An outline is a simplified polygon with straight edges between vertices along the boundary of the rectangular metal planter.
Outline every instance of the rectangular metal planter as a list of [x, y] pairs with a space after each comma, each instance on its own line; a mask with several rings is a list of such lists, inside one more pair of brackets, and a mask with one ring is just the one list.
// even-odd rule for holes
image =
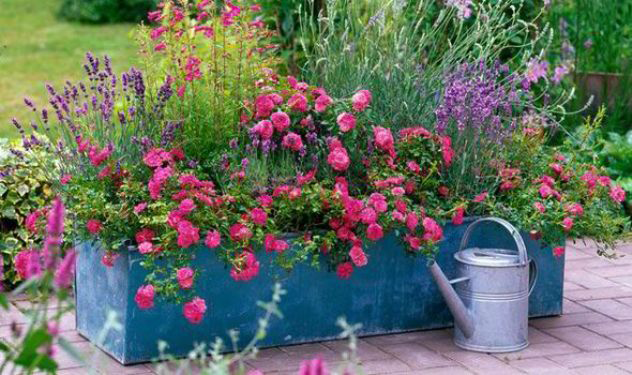
[[[300, 265], [288, 274], [270, 263], [273, 256], [262, 251], [256, 254], [261, 264], [259, 276], [249, 282], [236, 282], [230, 278], [228, 270], [216, 257], [213, 251], [202, 246], [195, 249], [196, 257], [193, 267], [203, 270], [202, 276], [195, 281], [196, 294], [207, 301], [208, 310], [200, 325], [192, 325], [183, 317], [182, 306], [160, 302], [151, 310], [139, 310], [134, 301], [135, 292], [144, 281], [145, 271], [139, 264], [142, 254], [130, 252], [118, 258], [113, 268], [106, 268], [99, 262], [103, 251], [86, 244], [80, 246], [76, 276], [77, 329], [81, 335], [96, 343], [106, 352], [123, 364], [149, 361], [158, 355], [157, 341], [164, 340], [169, 344], [169, 354], [185, 356], [196, 343], [209, 343], [219, 336], [228, 342], [227, 330], [238, 329], [243, 340], [248, 341], [254, 334], [262, 310], [256, 306], [256, 301], [269, 301], [274, 281], [280, 281], [287, 292], [280, 305], [285, 318], [273, 321], [261, 346], [274, 346], [310, 342], [335, 338], [340, 332], [335, 319], [344, 315], [349, 323], [362, 323], [360, 335], [372, 335], [452, 326], [452, 317], [426, 266], [427, 258], [406, 254], [393, 232], [367, 250], [369, 261], [367, 266], [356, 269], [349, 280], [340, 280], [334, 272], [328, 272], [325, 265], [318, 270], [307, 265]], [[525, 233], [523, 237], [530, 257], [535, 260], [539, 269], [537, 282], [529, 301], [530, 317], [562, 315], [564, 257], [554, 257], [550, 248], [543, 248]], [[453, 258], [468, 222], [461, 225], [446, 224], [437, 261], [449, 277], [454, 276], [455, 262]], [[491, 224], [472, 236], [471, 246], [515, 248], [509, 234]], [[97, 338], [103, 327], [109, 310], [115, 311], [123, 327], [121, 331], [109, 331], [103, 343], [97, 343]]]

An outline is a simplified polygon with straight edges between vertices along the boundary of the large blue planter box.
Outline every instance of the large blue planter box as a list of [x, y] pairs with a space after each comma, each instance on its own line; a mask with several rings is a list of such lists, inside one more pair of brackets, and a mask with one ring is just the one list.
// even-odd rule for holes
[[[139, 310], [134, 301], [135, 292], [144, 281], [145, 271], [139, 264], [142, 254], [130, 252], [118, 258], [113, 268], [108, 269], [99, 262], [103, 252], [89, 245], [80, 246], [76, 276], [77, 328], [80, 334], [94, 342], [122, 364], [129, 364], [148, 361], [158, 356], [158, 340], [165, 340], [169, 345], [169, 354], [184, 356], [198, 343], [209, 343], [219, 336], [228, 342], [227, 330], [238, 329], [242, 340], [247, 341], [253, 336], [262, 310], [256, 306], [256, 301], [269, 301], [273, 285], [278, 279], [287, 293], [279, 304], [285, 318], [273, 321], [261, 347], [302, 343], [335, 338], [341, 332], [335, 322], [339, 316], [345, 316], [348, 322], [363, 324], [359, 335], [372, 335], [452, 326], [452, 317], [426, 266], [427, 258], [407, 254], [392, 232], [367, 250], [369, 261], [367, 266], [355, 270], [350, 280], [339, 280], [335, 273], [313, 268], [308, 265], [299, 265], [289, 274], [270, 263], [273, 256], [262, 251], [256, 254], [261, 263], [260, 274], [251, 282], [236, 282], [230, 278], [228, 270], [212, 251], [202, 246], [196, 249], [195, 268], [203, 270], [203, 276], [195, 281], [196, 293], [207, 301], [208, 310], [200, 325], [192, 325], [183, 317], [182, 306], [160, 302], [151, 310]], [[562, 315], [564, 257], [554, 257], [551, 251], [523, 234], [529, 255], [536, 262], [539, 269], [537, 282], [529, 301], [530, 317]], [[457, 226], [448, 223], [444, 227], [445, 240], [441, 244], [437, 261], [449, 277], [454, 277], [455, 262], [453, 257], [468, 223]], [[472, 236], [471, 244], [481, 247], [499, 247], [516, 248], [509, 235], [493, 224], [482, 225]], [[115, 311], [123, 327], [121, 331], [110, 331], [100, 344], [97, 339], [104, 325], [108, 310]]]

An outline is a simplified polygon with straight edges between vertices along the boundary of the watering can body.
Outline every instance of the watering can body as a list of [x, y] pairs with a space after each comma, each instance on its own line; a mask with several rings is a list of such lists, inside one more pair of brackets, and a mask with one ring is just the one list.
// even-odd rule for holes
[[[464, 349], [483, 352], [509, 352], [521, 350], [528, 346], [528, 298], [536, 279], [537, 271], [532, 263], [527, 259], [526, 248], [518, 231], [506, 221], [498, 218], [483, 218], [471, 224], [463, 238], [460, 250], [454, 256], [457, 266], [457, 278], [449, 281], [436, 263], [431, 260], [430, 271], [455, 319], [454, 341], [456, 345]], [[501, 225], [510, 231], [517, 243], [518, 251], [492, 248], [466, 248], [472, 230], [483, 222], [494, 222]]]

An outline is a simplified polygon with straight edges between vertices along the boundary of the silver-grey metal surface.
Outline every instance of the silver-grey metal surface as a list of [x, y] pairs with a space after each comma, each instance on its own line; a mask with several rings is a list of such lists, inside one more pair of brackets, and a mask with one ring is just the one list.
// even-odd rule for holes
[[[525, 244], [518, 230], [505, 220], [491, 217], [477, 220], [468, 227], [462, 239], [459, 250], [454, 256], [457, 263], [457, 278], [449, 281], [436, 262], [431, 261], [429, 265], [430, 270], [454, 318], [455, 323], [454, 338], [455, 344], [464, 349], [482, 352], [509, 352], [521, 350], [528, 346], [528, 299], [537, 278], [537, 270], [534, 263], [529, 261]], [[472, 231], [481, 224], [491, 222], [497, 223], [509, 231], [516, 243], [518, 251], [494, 248], [466, 248]]]

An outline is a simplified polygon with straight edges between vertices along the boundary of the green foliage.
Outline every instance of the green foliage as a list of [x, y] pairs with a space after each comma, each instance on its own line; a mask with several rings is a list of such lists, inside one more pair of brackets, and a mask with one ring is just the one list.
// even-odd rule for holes
[[89, 23], [137, 22], [146, 19], [147, 12], [154, 8], [158, 2], [157, 0], [64, 0], [59, 10], [58, 14], [60, 17], [70, 21], [76, 21]]
[[513, 69], [523, 70], [528, 60], [537, 54], [536, 47], [541, 39], [547, 36], [548, 29], [538, 30], [536, 25], [520, 19], [520, 9], [513, 8], [510, 1], [483, 1], [473, 9], [473, 15], [467, 20], [457, 19], [454, 8], [445, 8], [435, 1], [385, 1], [372, 0], [360, 2], [343, 0], [332, 0], [327, 3], [327, 12], [320, 15], [318, 22], [303, 21], [302, 39], [308, 59], [303, 73], [307, 81], [324, 87], [336, 96], [344, 96], [360, 88], [370, 89], [375, 98], [372, 121], [395, 129], [420, 124], [432, 129], [436, 104], [445, 82], [445, 74], [462, 64], [480, 60], [490, 65], [500, 58], [508, 61]]
[[[14, 284], [18, 279], [17, 275], [13, 266], [13, 259], [18, 252], [24, 249], [32, 247], [40, 242], [42, 237], [27, 231], [24, 224], [27, 215], [48, 205], [54, 196], [51, 177], [54, 172], [51, 167], [55, 164], [51, 156], [43, 147], [24, 153], [22, 157], [6, 153], [0, 144], [0, 176], [0, 191], [0, 253], [4, 262], [4, 267], [1, 271], [5, 275], [4, 279]], [[5, 152], [5, 157], [1, 156]]]
[[[488, 202], [491, 213], [508, 219], [526, 229], [531, 230], [535, 238], [542, 238], [543, 242], [554, 246], [563, 244], [566, 238], [586, 237], [594, 239], [599, 246], [598, 253], [607, 256], [615, 256], [616, 240], [624, 233], [630, 230], [630, 221], [622, 213], [622, 206], [612, 198], [612, 192], [616, 187], [610, 179], [606, 170], [595, 166], [591, 163], [591, 141], [601, 125], [604, 113], [603, 108], [594, 119], [588, 118], [579, 137], [567, 141], [564, 145], [554, 148], [546, 145], [541, 134], [535, 136], [525, 135], [516, 137], [511, 152], [505, 156], [507, 163], [518, 171], [520, 181], [515, 188], [498, 194], [495, 200]], [[543, 186], [548, 184], [553, 190], [555, 195], [545, 196], [542, 191]], [[573, 213], [570, 207], [578, 203], [583, 209], [581, 214]], [[573, 220], [571, 228], [564, 228], [562, 221], [569, 218]], [[550, 184], [543, 180], [546, 176], [551, 180]], [[537, 208], [535, 204], [541, 204], [543, 212]], [[559, 174], [554, 168], [560, 168]]]

